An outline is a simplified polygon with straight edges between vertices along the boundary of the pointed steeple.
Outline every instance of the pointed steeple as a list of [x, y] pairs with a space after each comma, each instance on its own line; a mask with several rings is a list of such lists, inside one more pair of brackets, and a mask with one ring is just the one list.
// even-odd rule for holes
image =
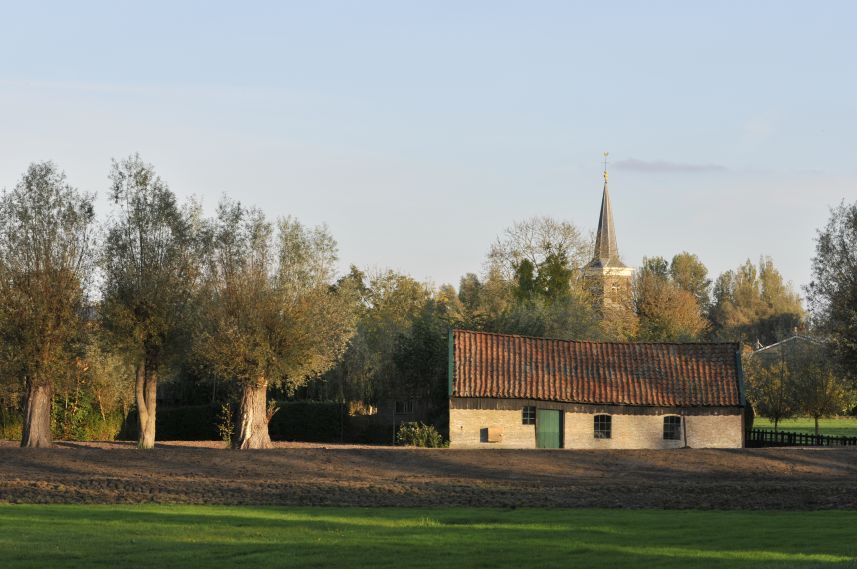
[[602, 200], [596, 239], [594, 257], [589, 266], [594, 267], [614, 267], [618, 268], [627, 267], [620, 261], [611, 205], [608, 189], [607, 155], [605, 151], [604, 170], [603, 174], [604, 182]]

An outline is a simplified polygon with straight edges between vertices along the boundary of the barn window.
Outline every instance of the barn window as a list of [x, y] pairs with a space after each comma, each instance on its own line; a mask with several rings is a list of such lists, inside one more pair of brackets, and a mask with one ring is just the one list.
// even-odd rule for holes
[[610, 439], [612, 435], [612, 417], [609, 415], [596, 415], [594, 418], [594, 438], [599, 439]]
[[664, 421], [663, 440], [681, 440], [681, 416], [664, 416]]
[[413, 400], [397, 400], [395, 404], [395, 414], [410, 414], [414, 412], [414, 404]]
[[534, 425], [536, 422], [536, 406], [525, 406], [522, 410], [522, 425]]

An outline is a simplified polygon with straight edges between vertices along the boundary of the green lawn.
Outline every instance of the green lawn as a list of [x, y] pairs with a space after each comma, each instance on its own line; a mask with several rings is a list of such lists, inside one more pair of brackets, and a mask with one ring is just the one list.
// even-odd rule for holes
[[155, 567], [162, 569], [189, 567], [425, 567], [511, 567], [515, 568], [544, 567], [695, 567], [857, 567], [857, 511], [779, 512], [499, 509], [397, 509], [295, 508], [156, 505], [134, 506], [26, 505], [0, 504], [0, 565], [5, 569], [24, 567]]
[[[820, 433], [824, 435], [839, 436], [857, 436], [857, 417], [842, 417], [844, 418], [819, 419]], [[814, 434], [814, 420], [811, 418], [798, 418], [781, 421], [778, 426], [778, 430], [793, 432], [809, 433]], [[773, 429], [773, 422], [761, 417], [755, 417], [753, 428]]]

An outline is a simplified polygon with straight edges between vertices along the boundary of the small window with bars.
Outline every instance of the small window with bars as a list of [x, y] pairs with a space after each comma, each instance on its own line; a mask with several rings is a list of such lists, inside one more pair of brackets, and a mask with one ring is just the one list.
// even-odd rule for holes
[[612, 436], [612, 417], [609, 415], [596, 415], [594, 418], [594, 438], [599, 439], [610, 439]]
[[535, 425], [536, 421], [536, 406], [524, 406], [522, 410], [522, 425]]
[[681, 431], [682, 424], [680, 416], [665, 416], [664, 419], [663, 440], [682, 440]]
[[413, 400], [397, 400], [395, 403], [395, 414], [412, 414], [414, 411], [414, 404]]

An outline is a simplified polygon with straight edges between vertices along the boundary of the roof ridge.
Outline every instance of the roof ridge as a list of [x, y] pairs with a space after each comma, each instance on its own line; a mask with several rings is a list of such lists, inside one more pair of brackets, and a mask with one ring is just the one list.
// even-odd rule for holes
[[671, 342], [637, 341], [610, 341], [588, 340], [579, 340], [545, 336], [534, 336], [519, 334], [484, 331], [453, 327], [451, 331], [506, 337], [514, 337], [526, 339], [539, 340], [555, 341], [584, 344], [637, 345], [696, 345], [717, 346], [740, 345], [740, 342], [731, 341], [725, 342], [711, 342], [699, 341], [679, 342], [675, 341]]

